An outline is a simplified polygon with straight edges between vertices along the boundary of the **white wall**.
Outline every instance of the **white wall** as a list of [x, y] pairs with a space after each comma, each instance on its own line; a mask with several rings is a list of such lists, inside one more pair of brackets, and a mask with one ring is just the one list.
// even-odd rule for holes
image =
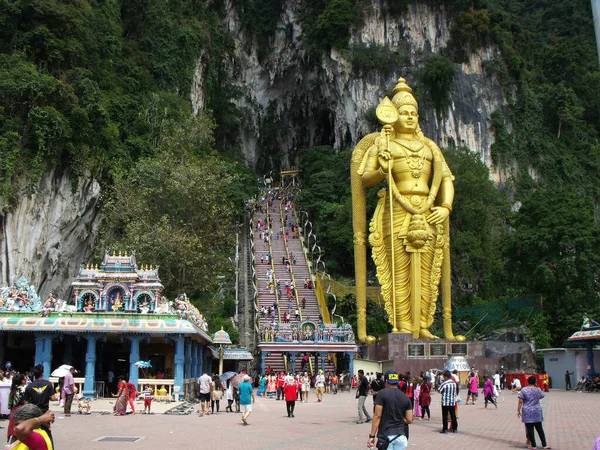
[[358, 359], [354, 359], [354, 374], [357, 374], [359, 369], [364, 370], [365, 374], [372, 372], [375, 373], [382, 371], [381, 364], [380, 362], [376, 361]]

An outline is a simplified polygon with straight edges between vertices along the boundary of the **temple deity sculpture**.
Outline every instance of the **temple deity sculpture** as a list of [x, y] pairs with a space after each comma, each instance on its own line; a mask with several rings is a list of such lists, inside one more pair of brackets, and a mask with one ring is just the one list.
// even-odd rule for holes
[[366, 221], [366, 190], [385, 182], [388, 188], [378, 191], [378, 204], [370, 223], [368, 241], [372, 248], [372, 256], [377, 268], [377, 274], [393, 333], [410, 333], [415, 338], [438, 338], [428, 330], [433, 323], [439, 291], [440, 279], [442, 279], [442, 313], [445, 337], [450, 340], [464, 340], [464, 336], [454, 336], [452, 331], [451, 312], [449, 224], [454, 196], [453, 176], [438, 145], [423, 135], [419, 125], [418, 104], [405, 80], [401, 77], [393, 91], [392, 101], [387, 96], [376, 109], [377, 118], [384, 125], [380, 132], [367, 135], [356, 146], [352, 154], [351, 169], [358, 331], [360, 343], [374, 343], [376, 338], [366, 335], [366, 244], [367, 240]]

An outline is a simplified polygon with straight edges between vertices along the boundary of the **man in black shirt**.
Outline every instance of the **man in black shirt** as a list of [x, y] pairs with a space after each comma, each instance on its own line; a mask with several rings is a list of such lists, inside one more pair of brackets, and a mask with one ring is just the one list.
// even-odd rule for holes
[[[367, 409], [364, 407], [369, 388], [369, 383], [367, 378], [366, 378], [362, 369], [361, 368], [358, 372], [359, 383], [356, 395], [356, 397], [358, 400], [358, 411], [359, 419], [357, 422], [358, 424], [366, 422], [370, 422], [372, 419], [368, 413]], [[366, 420], [363, 419], [363, 412], [366, 417]]]
[[35, 404], [41, 409], [43, 413], [47, 412], [49, 408], [49, 400], [57, 401], [57, 395], [55, 394], [53, 386], [51, 382], [43, 379], [44, 373], [43, 365], [39, 364], [33, 368], [33, 375], [36, 380], [32, 382], [25, 388], [24, 397], [24, 401], [27, 403]]
[[383, 374], [378, 372], [377, 372], [375, 376], [375, 378], [371, 383], [370, 385], [372, 394], [373, 394], [373, 414], [375, 411], [375, 400], [377, 395], [379, 391], [383, 390], [385, 387], [385, 383], [383, 379]]
[[375, 411], [371, 431], [367, 445], [370, 448], [374, 446], [374, 440], [376, 436], [380, 439], [387, 437], [390, 442], [387, 450], [403, 450], [407, 448], [407, 425], [411, 423], [413, 419], [412, 405], [409, 399], [402, 391], [398, 389], [399, 377], [395, 371], [388, 371], [385, 375], [385, 388], [379, 392], [374, 401], [375, 405]]

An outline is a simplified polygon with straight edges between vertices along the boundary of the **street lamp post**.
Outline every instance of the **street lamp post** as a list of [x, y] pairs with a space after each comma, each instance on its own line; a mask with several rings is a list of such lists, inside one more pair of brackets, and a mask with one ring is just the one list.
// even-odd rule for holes
[[232, 343], [229, 336], [227, 332], [226, 333], [222, 327], [221, 330], [216, 332], [213, 337], [213, 343], [219, 345], [219, 375], [223, 374], [224, 345], [229, 345]]

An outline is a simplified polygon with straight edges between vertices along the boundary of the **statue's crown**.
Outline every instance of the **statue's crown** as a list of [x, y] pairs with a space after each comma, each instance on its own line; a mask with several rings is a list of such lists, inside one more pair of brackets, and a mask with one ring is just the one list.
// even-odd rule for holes
[[397, 84], [392, 91], [394, 95], [392, 101], [397, 108], [406, 105], [411, 105], [418, 109], [418, 104], [415, 98], [412, 94], [412, 88], [407, 84], [405, 79], [400, 77]]

